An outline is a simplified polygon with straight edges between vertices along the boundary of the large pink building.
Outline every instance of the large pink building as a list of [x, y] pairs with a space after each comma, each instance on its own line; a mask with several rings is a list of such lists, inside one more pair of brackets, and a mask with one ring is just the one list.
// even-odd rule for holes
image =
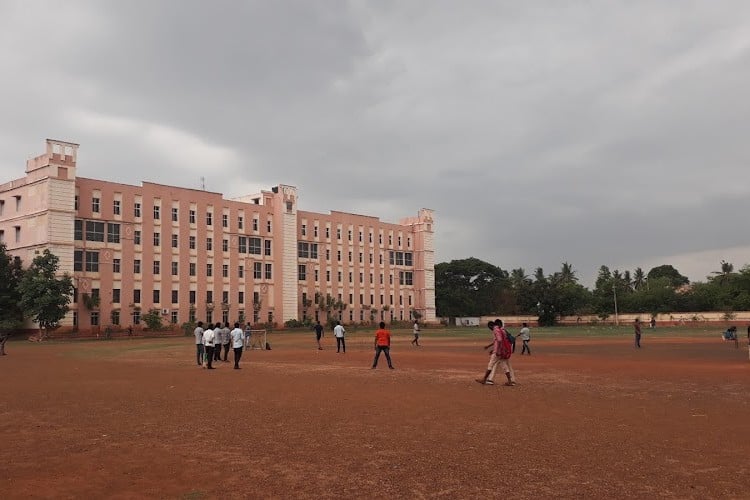
[[144, 182], [140, 187], [77, 176], [77, 144], [47, 139], [45, 153], [27, 162], [26, 176], [0, 185], [0, 240], [27, 265], [44, 248], [60, 257], [61, 271], [73, 275], [76, 294], [64, 327], [88, 330], [110, 325], [140, 325], [143, 313], [156, 307], [167, 322], [180, 324], [189, 320], [270, 322], [281, 325], [288, 320], [325, 319], [328, 314], [347, 322], [410, 320], [415, 312], [426, 322], [435, 322], [433, 211], [426, 209], [396, 224], [381, 222], [377, 217], [335, 212], [324, 214], [298, 210], [297, 187], [281, 185], [255, 195], [227, 200], [217, 193]]

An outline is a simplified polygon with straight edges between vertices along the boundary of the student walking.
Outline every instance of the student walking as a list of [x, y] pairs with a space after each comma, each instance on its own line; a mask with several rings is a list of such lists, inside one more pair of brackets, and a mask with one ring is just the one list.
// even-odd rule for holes
[[494, 385], [494, 381], [490, 377], [494, 372], [496, 366], [499, 365], [504, 372], [507, 379], [506, 386], [512, 386], [516, 385], [514, 373], [510, 360], [512, 353], [512, 347], [504, 328], [502, 320], [496, 319], [494, 323], [493, 332], [493, 339], [492, 350], [489, 363], [483, 378], [475, 380], [479, 383], [485, 385]]
[[319, 320], [318, 320], [314, 326], [313, 328], [315, 332], [317, 345], [318, 345], [318, 350], [323, 350], [321, 343], [321, 338], [323, 337], [323, 333], [324, 329]]
[[225, 322], [224, 328], [222, 330], [222, 343], [224, 352], [223, 359], [224, 362], [228, 362], [228, 355], [230, 347], [231, 340], [231, 333], [230, 326], [229, 322]]
[[203, 364], [204, 353], [203, 336], [204, 331], [203, 326], [203, 322], [199, 321], [194, 331], [195, 342], [196, 346], [196, 350], [197, 362], [198, 366], [202, 366]]
[[339, 353], [342, 349], [344, 354], [346, 352], [345, 339], [345, 331], [344, 327], [340, 323], [340, 321], [337, 321], [333, 331], [334, 335], [336, 339], [337, 351], [335, 352]]
[[641, 323], [639, 318], [635, 318], [634, 323], [635, 346], [637, 348], [641, 348], [640, 342], [641, 338]]
[[221, 323], [217, 323], [213, 325], [214, 337], [214, 350], [213, 361], [221, 361], [221, 347], [223, 339], [223, 331]]
[[212, 324], [209, 324], [207, 329], [203, 333], [203, 344], [205, 349], [206, 367], [208, 369], [215, 369], [212, 365], [212, 361], [214, 360], [215, 340], [216, 336], [215, 332], [212, 328]]
[[415, 346], [419, 347], [419, 339], [420, 329], [419, 325], [418, 320], [415, 320], [413, 326], [413, 333], [414, 337], [411, 343], [413, 345], [417, 345]]
[[240, 326], [239, 322], [234, 324], [234, 329], [230, 333], [231, 338], [232, 342], [232, 346], [234, 351], [234, 369], [240, 369], [239, 363], [242, 356], [243, 351], [244, 339], [244, 333]]
[[244, 347], [247, 348], [251, 347], [252, 327], [250, 323], [247, 323], [245, 327], [244, 334]]
[[379, 328], [375, 334], [375, 340], [374, 344], [376, 352], [371, 369], [376, 369], [381, 352], [385, 354], [389, 369], [394, 369], [390, 355], [391, 335], [390, 331], [385, 329], [385, 323], [380, 321]]
[[527, 352], [529, 356], [531, 353], [529, 346], [529, 342], [531, 337], [530, 332], [527, 322], [522, 323], [522, 328], [519, 334], [523, 344], [521, 355]]

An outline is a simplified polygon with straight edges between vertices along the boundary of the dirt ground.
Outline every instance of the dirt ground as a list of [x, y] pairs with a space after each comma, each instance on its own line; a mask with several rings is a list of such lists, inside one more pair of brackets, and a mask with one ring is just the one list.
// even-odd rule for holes
[[540, 338], [532, 342], [533, 356], [520, 356], [520, 349], [512, 359], [519, 384], [515, 387], [481, 386], [473, 380], [482, 374], [488, 358], [481, 348], [488, 336], [422, 339], [423, 347], [411, 347], [407, 335], [396, 338], [392, 352], [395, 370], [388, 370], [383, 359], [377, 370], [371, 370], [372, 338], [359, 334], [348, 339], [347, 354], [336, 354], [332, 338], [325, 336], [326, 350], [317, 351], [312, 334], [278, 334], [269, 339], [274, 350], [246, 352], [240, 371], [223, 362], [213, 372], [196, 367], [193, 338], [46, 343], [10, 342], [0, 365], [3, 387], [0, 403], [0, 497], [9, 498], [505, 498], [750, 498], [750, 364], [745, 343], [739, 349], [716, 338], [645, 338], [643, 350], [634, 350], [630, 338]]

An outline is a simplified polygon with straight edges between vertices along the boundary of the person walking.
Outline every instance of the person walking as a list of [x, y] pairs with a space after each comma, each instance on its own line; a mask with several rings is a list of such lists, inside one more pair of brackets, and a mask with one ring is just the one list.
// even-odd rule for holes
[[639, 318], [635, 318], [634, 323], [635, 346], [637, 348], [641, 348], [641, 344], [640, 343], [642, 331], [641, 330], [641, 323]]
[[203, 322], [199, 321], [194, 331], [195, 342], [196, 346], [196, 350], [197, 362], [198, 366], [203, 366], [204, 351], [203, 338], [204, 329], [203, 328]]
[[528, 326], [528, 323], [524, 322], [520, 331], [519, 336], [521, 338], [523, 345], [521, 354], [522, 356], [525, 352], [531, 355], [531, 352], [529, 346], [529, 342], [531, 337], [530, 334], [530, 330]]
[[249, 322], [245, 324], [244, 337], [244, 347], [246, 348], [250, 348], [251, 346], [252, 331], [252, 327], [250, 323]]
[[420, 329], [419, 325], [418, 320], [415, 320], [413, 326], [413, 333], [414, 337], [411, 343], [411, 344], [416, 346], [419, 347], [419, 339]]
[[244, 333], [240, 326], [239, 322], [234, 324], [234, 329], [230, 333], [231, 338], [232, 342], [232, 346], [234, 351], [234, 369], [240, 369], [239, 363], [242, 356], [243, 351], [244, 339]]
[[229, 322], [225, 322], [224, 328], [222, 330], [222, 344], [224, 352], [223, 359], [224, 362], [228, 362], [228, 356], [231, 340], [232, 342], [230, 326]]
[[385, 323], [381, 321], [379, 324], [379, 329], [376, 331], [374, 344], [375, 348], [375, 355], [371, 369], [376, 369], [381, 352], [385, 354], [389, 369], [394, 369], [390, 355], [391, 335], [390, 331], [385, 328]]
[[321, 338], [323, 337], [323, 333], [324, 329], [319, 320], [318, 320], [314, 326], [313, 328], [315, 332], [317, 345], [318, 345], [318, 350], [323, 350], [321, 343]]
[[340, 321], [336, 321], [336, 325], [333, 331], [335, 339], [336, 338], [337, 352], [338, 354], [342, 349], [344, 354], [346, 352], [345, 337], [345, 331], [344, 327], [340, 323]]
[[208, 324], [208, 328], [204, 330], [203, 335], [203, 344], [205, 349], [206, 369], [215, 369], [212, 365], [212, 361], [214, 360], [215, 340], [216, 336], [215, 332], [211, 324]]
[[221, 361], [221, 348], [223, 337], [223, 333], [221, 323], [215, 323], [212, 327], [214, 334], [214, 350], [213, 361]]
[[[0, 331], [0, 355], [4, 356], [8, 354], [5, 351], [5, 346], [7, 341], [11, 334], [5, 331]], [[750, 333], [750, 329], [749, 327], [749, 331]]]
[[507, 332], [504, 329], [502, 320], [495, 319], [493, 329], [493, 341], [491, 354], [489, 363], [483, 378], [475, 380], [479, 383], [485, 385], [494, 385], [494, 381], [491, 377], [494, 373], [496, 366], [500, 366], [503, 370], [507, 379], [506, 386], [512, 386], [516, 385], [514, 373], [510, 360], [512, 353], [512, 346], [508, 338]]

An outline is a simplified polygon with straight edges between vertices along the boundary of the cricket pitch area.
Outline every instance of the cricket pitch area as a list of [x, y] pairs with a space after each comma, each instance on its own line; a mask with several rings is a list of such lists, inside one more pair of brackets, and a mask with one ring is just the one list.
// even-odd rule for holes
[[486, 369], [489, 332], [433, 336], [425, 329], [419, 348], [411, 346], [408, 331], [398, 332], [391, 351], [395, 370], [389, 370], [382, 356], [377, 370], [370, 370], [374, 349], [370, 331], [347, 336], [347, 354], [336, 354], [333, 336], [325, 334], [323, 351], [317, 350], [313, 333], [275, 333], [268, 338], [273, 350], [244, 352], [240, 370], [232, 370], [232, 363], [217, 363], [218, 369], [209, 372], [196, 366], [193, 337], [33, 343], [10, 341], [0, 366], [4, 386], [0, 403], [0, 454], [3, 498], [511, 498], [750, 498], [750, 365], [745, 341], [738, 350], [719, 339], [719, 334], [684, 336], [671, 332], [644, 335], [642, 350], [633, 349], [631, 337], [533, 336], [531, 356], [520, 356], [521, 342], [512, 360], [519, 385], [505, 388], [500, 372], [493, 387], [474, 382]]

